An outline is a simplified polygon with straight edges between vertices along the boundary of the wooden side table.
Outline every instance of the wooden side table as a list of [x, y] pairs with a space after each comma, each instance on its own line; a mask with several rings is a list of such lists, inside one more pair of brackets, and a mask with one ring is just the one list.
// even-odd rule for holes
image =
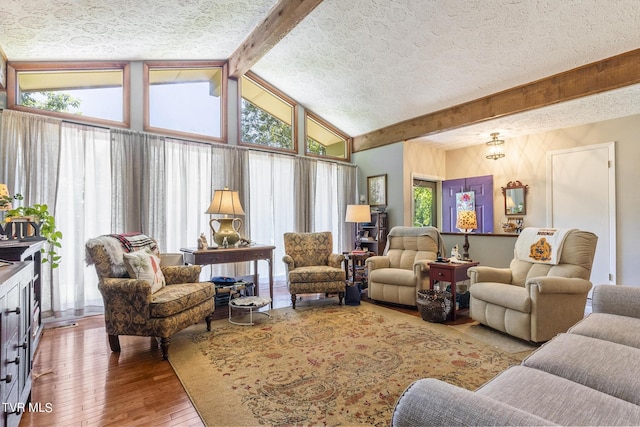
[[430, 264], [430, 289], [434, 289], [434, 285], [436, 281], [441, 282], [448, 282], [451, 284], [452, 304], [452, 310], [450, 314], [451, 320], [456, 320], [457, 309], [456, 300], [456, 282], [463, 281], [469, 279], [467, 272], [468, 268], [478, 265], [480, 262], [455, 263], [447, 262], [448, 263], [434, 262]]
[[347, 281], [353, 285], [359, 282], [366, 281], [367, 277], [366, 271], [365, 260], [371, 256], [376, 254], [368, 251], [363, 253], [343, 252], [344, 257], [344, 265]]

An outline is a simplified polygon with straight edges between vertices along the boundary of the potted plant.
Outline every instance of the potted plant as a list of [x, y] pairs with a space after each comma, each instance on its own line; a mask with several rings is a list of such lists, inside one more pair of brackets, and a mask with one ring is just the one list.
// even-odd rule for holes
[[[6, 211], [4, 222], [10, 222], [19, 219], [29, 221], [34, 228], [35, 235], [41, 236], [46, 240], [47, 244], [42, 250], [43, 256], [42, 263], [49, 262], [52, 269], [58, 267], [61, 256], [56, 253], [61, 246], [62, 233], [56, 229], [55, 218], [49, 213], [47, 204], [35, 204], [32, 206], [20, 206]], [[0, 201], [0, 205], [5, 206], [9, 204], [11, 199], [22, 200], [22, 196], [18, 194], [12, 197], [8, 196], [3, 197]], [[5, 200], [9, 197], [9, 201]]]

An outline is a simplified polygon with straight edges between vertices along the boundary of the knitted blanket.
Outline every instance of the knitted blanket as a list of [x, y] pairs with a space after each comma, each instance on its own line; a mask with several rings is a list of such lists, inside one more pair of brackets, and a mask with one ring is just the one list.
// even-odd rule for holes
[[[125, 234], [112, 234], [100, 236], [87, 241], [85, 249], [99, 245], [103, 246], [108, 255], [115, 274], [122, 274], [126, 275], [127, 271], [124, 265], [123, 254], [132, 252], [146, 248], [148, 248], [155, 254], [159, 256], [159, 250], [156, 242], [152, 238], [140, 233], [127, 233]], [[87, 265], [91, 265], [94, 263], [89, 253], [86, 249], [85, 254], [85, 260]]]
[[422, 236], [429, 236], [436, 242], [439, 247], [439, 252], [443, 257], [445, 253], [445, 247], [439, 232], [437, 228], [433, 227], [413, 227], [395, 226], [390, 231], [387, 237], [385, 248], [383, 253], [386, 255], [389, 249], [390, 243], [389, 237], [398, 236], [411, 236], [415, 237]]
[[560, 261], [563, 245], [567, 235], [575, 229], [542, 228], [528, 227], [522, 231], [515, 244], [515, 257], [521, 260], [530, 262], [557, 265]]

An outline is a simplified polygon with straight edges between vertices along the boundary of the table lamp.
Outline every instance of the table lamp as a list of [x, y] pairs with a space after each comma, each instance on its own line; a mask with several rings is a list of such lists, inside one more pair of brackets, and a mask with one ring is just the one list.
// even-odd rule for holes
[[371, 222], [371, 218], [370, 205], [362, 205], [347, 205], [346, 212], [345, 222], [351, 222], [356, 223], [355, 228], [355, 240], [359, 249], [360, 247], [360, 239], [358, 235], [358, 230], [357, 223], [367, 223]]
[[460, 229], [461, 232], [465, 233], [465, 242], [463, 246], [463, 260], [469, 260], [469, 250], [468, 233], [474, 229], [478, 228], [477, 224], [476, 211], [457, 211], [457, 217], [456, 228]]
[[[240, 203], [238, 191], [230, 190], [226, 187], [222, 190], [215, 190], [213, 198], [209, 207], [205, 213], [208, 214], [223, 214], [224, 218], [215, 218], [210, 220], [210, 225], [213, 235], [213, 241], [221, 247], [225, 247], [234, 246], [240, 239], [239, 230], [242, 225], [242, 220], [239, 218], [231, 218], [226, 215], [246, 215]], [[216, 231], [213, 224], [216, 220], [219, 224], [219, 229]]]

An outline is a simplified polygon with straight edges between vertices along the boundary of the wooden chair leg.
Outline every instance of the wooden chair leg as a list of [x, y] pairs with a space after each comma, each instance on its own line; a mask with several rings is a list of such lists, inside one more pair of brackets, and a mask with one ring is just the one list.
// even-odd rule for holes
[[160, 345], [162, 350], [163, 360], [168, 360], [169, 354], [168, 356], [168, 352], [170, 344], [170, 338], [168, 337], [161, 337]]
[[295, 309], [296, 305], [296, 294], [291, 294], [291, 300], [293, 309]]
[[108, 335], [108, 337], [110, 348], [112, 352], [120, 352], [121, 350], [119, 339], [118, 335]]
[[211, 324], [213, 317], [213, 312], [206, 317], [207, 331], [211, 331]]

